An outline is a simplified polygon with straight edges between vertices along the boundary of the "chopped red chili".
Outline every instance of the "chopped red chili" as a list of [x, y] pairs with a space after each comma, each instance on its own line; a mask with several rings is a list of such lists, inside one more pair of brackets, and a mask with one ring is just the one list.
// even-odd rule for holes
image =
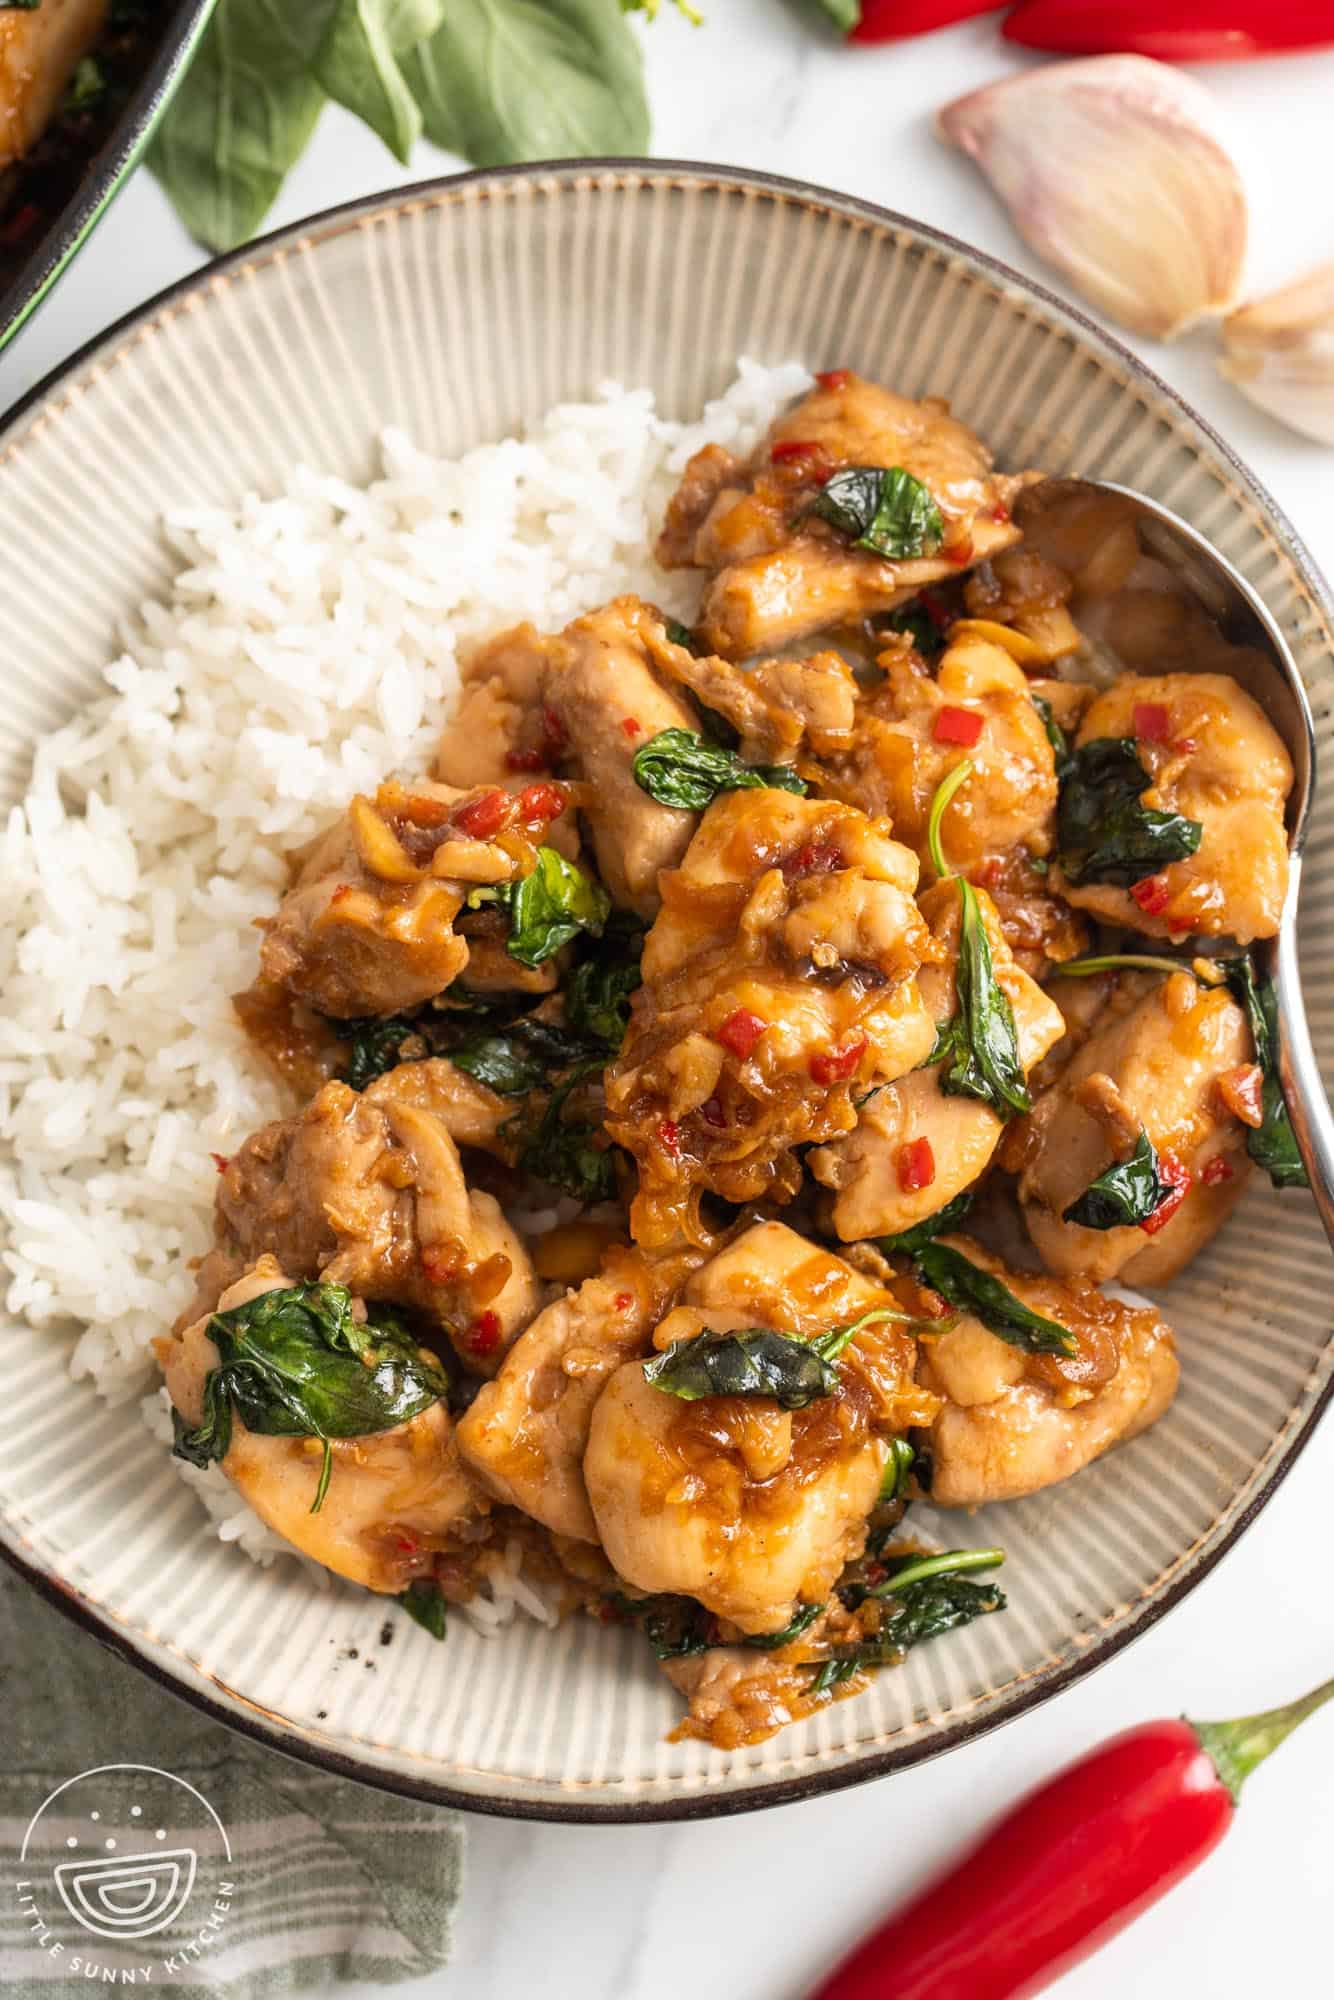
[[934, 1182], [936, 1171], [933, 1151], [928, 1138], [923, 1136], [906, 1143], [900, 1147], [897, 1155], [896, 1168], [899, 1187], [904, 1192], [914, 1192], [930, 1187]]
[[623, 733], [629, 738], [633, 738], [642, 733], [642, 726], [636, 718], [627, 717], [622, 720], [620, 726]]
[[549, 705], [544, 705], [542, 712], [542, 723], [544, 743], [552, 758], [559, 754], [565, 747], [568, 739], [565, 727], [558, 713]]
[[1189, 755], [1194, 753], [1198, 748], [1197, 740], [1190, 737], [1183, 737], [1174, 741], [1170, 746], [1174, 752], [1180, 755]]
[[510, 816], [512, 804], [510, 794], [500, 789], [492, 789], [464, 802], [454, 813], [454, 822], [460, 831], [472, 838], [489, 839], [502, 829]]
[[815, 379], [822, 389], [837, 391], [846, 387], [851, 378], [851, 371], [845, 368], [817, 372]]
[[498, 1312], [488, 1309], [478, 1316], [468, 1334], [468, 1344], [472, 1352], [485, 1355], [493, 1351], [500, 1342], [502, 1331], [502, 1325]]
[[620, 1292], [615, 1295], [613, 1303], [614, 1309], [620, 1312], [628, 1311], [633, 1302], [633, 1295], [628, 1292]]
[[526, 787], [519, 793], [517, 803], [520, 818], [526, 824], [536, 823], [544, 825], [559, 817], [565, 810], [567, 795], [561, 786], [548, 782]]
[[459, 1255], [457, 1250], [440, 1248], [427, 1245], [421, 1250], [420, 1259], [423, 1272], [432, 1283], [446, 1283], [457, 1277], [459, 1269]]
[[859, 1033], [845, 1043], [810, 1057], [808, 1068], [810, 1076], [818, 1084], [826, 1085], [846, 1080], [854, 1074], [867, 1045], [867, 1036]]
[[420, 1546], [418, 1539], [405, 1531], [399, 1530], [394, 1533], [394, 1546], [399, 1553], [410, 1556], [418, 1553]]
[[1217, 1081], [1218, 1095], [1227, 1110], [1252, 1129], [1259, 1129], [1263, 1121], [1263, 1071], [1254, 1063], [1238, 1065], [1222, 1074]]
[[769, 1025], [763, 1018], [744, 1008], [738, 1008], [732, 1012], [716, 1031], [717, 1039], [740, 1060], [746, 1060]]
[[1154, 1236], [1170, 1221], [1190, 1191], [1193, 1181], [1190, 1171], [1174, 1154], [1164, 1153], [1159, 1156], [1158, 1171], [1160, 1178], [1168, 1183], [1171, 1190], [1138, 1226], [1146, 1233]]
[[833, 842], [808, 842], [786, 858], [781, 864], [781, 873], [790, 881], [809, 875], [833, 872], [845, 866], [841, 848]]
[[955, 566], [962, 567], [972, 562], [975, 554], [975, 546], [973, 536], [969, 533], [959, 541], [945, 546], [941, 552], [945, 560]]
[[771, 449], [771, 462], [780, 463], [810, 459], [816, 461], [824, 460], [826, 456], [824, 447], [817, 442], [795, 439], [785, 439], [775, 442]]
[[1234, 1168], [1224, 1156], [1220, 1154], [1211, 1158], [1201, 1170], [1200, 1179], [1203, 1185], [1214, 1186], [1231, 1181], [1234, 1177]]
[[664, 1151], [673, 1159], [680, 1158], [680, 1128], [674, 1120], [664, 1119], [657, 1125], [657, 1136]]
[[990, 519], [997, 524], [1007, 524], [1011, 518], [1010, 511], [1004, 503], [997, 501], [990, 510]]
[[933, 732], [935, 740], [940, 743], [968, 747], [975, 746], [982, 732], [985, 719], [979, 712], [948, 704], [940, 709], [936, 715]]
[[1162, 914], [1171, 898], [1171, 887], [1165, 875], [1159, 872], [1131, 885], [1129, 893], [1138, 906], [1147, 914], [1154, 915]]
[[226, 1171], [230, 1163], [229, 1157], [213, 1151], [210, 1155], [214, 1163], [217, 1171], [220, 1175]]
[[1171, 721], [1167, 706], [1155, 703], [1135, 703], [1133, 707], [1133, 724], [1136, 737], [1144, 741], [1155, 742], [1166, 741], [1170, 733]]

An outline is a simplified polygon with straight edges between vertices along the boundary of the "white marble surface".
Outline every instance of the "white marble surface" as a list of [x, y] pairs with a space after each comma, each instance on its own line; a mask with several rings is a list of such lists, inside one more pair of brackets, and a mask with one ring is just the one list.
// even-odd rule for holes
[[[1223, 1568], [1135, 1648], [1053, 1704], [946, 1760], [812, 1804], [699, 1825], [588, 1830], [473, 1819], [468, 1884], [452, 1967], [413, 1990], [451, 2000], [510, 2000], [522, 1993], [610, 2000], [798, 2000], [816, 1970], [991, 1812], [1068, 1755], [1140, 1717], [1189, 1709], [1206, 1718], [1270, 1704], [1334, 1669], [1327, 1525], [1334, 1512], [1334, 1435], [1327, 1427]], [[1039, 273], [970, 169], [932, 139], [928, 114], [944, 100], [1013, 66], [988, 21], [883, 51], [828, 46], [779, 0], [703, 0], [712, 18], [698, 32], [665, 13], [646, 35], [659, 154], [758, 166], [850, 190], [934, 223]], [[1334, 1841], [1334, 1714], [1258, 1776], [1237, 1827], [1206, 1869], [1058, 1989], [1070, 2000], [1175, 2000], [1184, 1990], [1215, 2000], [1283, 1989], [1299, 1998], [1328, 1992], [1326, 1912]], [[1331, 253], [1327, 154], [1334, 54], [1206, 72], [1234, 116], [1254, 187], [1254, 278], [1264, 285]], [[0, 361], [0, 405], [7, 405], [101, 327], [200, 262], [148, 175], [138, 176], [34, 324]], [[1333, 455], [1277, 430], [1216, 379], [1205, 340], [1145, 355], [1198, 405], [1269, 484], [1329, 573], [1334, 573]], [[359, 193], [409, 179], [369, 135], [330, 111], [273, 217], [284, 222]], [[452, 163], [423, 147], [415, 173], [443, 172]]]

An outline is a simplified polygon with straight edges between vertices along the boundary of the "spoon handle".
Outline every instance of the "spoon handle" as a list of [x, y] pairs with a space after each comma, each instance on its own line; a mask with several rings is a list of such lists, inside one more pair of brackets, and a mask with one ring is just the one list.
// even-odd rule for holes
[[1296, 913], [1299, 892], [1300, 856], [1293, 855], [1287, 907], [1277, 942], [1274, 972], [1278, 1014], [1279, 1070], [1293, 1130], [1322, 1224], [1334, 1248], [1334, 1120], [1311, 1039], [1302, 991], [1297, 952]]

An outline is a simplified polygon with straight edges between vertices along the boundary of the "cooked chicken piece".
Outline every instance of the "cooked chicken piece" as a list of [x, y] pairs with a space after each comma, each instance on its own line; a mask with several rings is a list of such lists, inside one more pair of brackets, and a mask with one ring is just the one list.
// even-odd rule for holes
[[99, 37], [109, 14], [108, 0], [41, 0], [41, 4], [0, 7], [0, 171], [24, 155], [37, 141], [57, 107], [80, 59], [89, 52]]
[[829, 789], [866, 811], [888, 815], [897, 837], [915, 850], [924, 869], [931, 869], [926, 833], [932, 800], [943, 779], [966, 757], [974, 768], [943, 814], [942, 841], [950, 865], [970, 872], [985, 859], [1019, 847], [1029, 856], [1045, 856], [1051, 847], [1057, 796], [1054, 753], [1024, 674], [1004, 648], [976, 635], [966, 623], [958, 625], [933, 675], [917, 654], [901, 646], [886, 649], [879, 660], [887, 678], [860, 706], [852, 753], [828, 766]]
[[675, 656], [691, 657], [669, 639], [661, 613], [627, 595], [575, 621], [557, 636], [539, 637], [530, 625], [513, 629], [483, 648], [465, 668], [465, 694], [436, 757], [439, 772], [468, 769], [468, 745], [475, 732], [492, 767], [559, 768], [584, 782], [578, 802], [590, 829], [600, 875], [616, 904], [651, 919], [658, 907], [657, 873], [678, 863], [697, 822], [693, 813], [657, 804], [633, 779], [633, 757], [653, 737], [669, 729], [698, 730], [698, 716], [672, 685]]
[[[1031, 474], [1009, 477], [992, 473], [990, 455], [938, 398], [914, 402], [841, 369], [827, 376], [780, 421], [746, 464], [711, 446], [692, 460], [667, 512], [658, 557], [668, 567], [692, 565], [716, 572], [705, 596], [699, 630], [705, 644], [724, 657], [739, 659], [789, 644], [823, 628], [891, 609], [925, 586], [1004, 549], [1019, 538], [1009, 515], [1012, 499]], [[813, 516], [800, 518], [833, 472], [851, 466], [906, 470], [928, 487], [944, 521], [944, 542], [938, 551], [894, 562], [850, 545], [833, 527]]]
[[987, 892], [996, 911], [1001, 932], [1018, 966], [1035, 979], [1044, 978], [1054, 966], [1082, 955], [1089, 950], [1089, 930], [1086, 921], [1050, 890], [1048, 870], [1020, 845], [1001, 855], [991, 855], [964, 870], [970, 881]]
[[940, 1338], [922, 1343], [919, 1373], [924, 1383], [943, 1399], [943, 1406], [925, 1436], [932, 1463], [931, 1500], [937, 1506], [978, 1506], [1027, 1495], [1071, 1476], [1106, 1450], [1146, 1429], [1164, 1413], [1176, 1391], [1179, 1369], [1171, 1330], [1151, 1307], [1135, 1308], [1103, 1296], [1094, 1285], [1078, 1278], [1063, 1281], [1012, 1271], [967, 1238], [941, 1239], [996, 1276], [1031, 1309], [1065, 1327], [1079, 1342], [1075, 1356], [1035, 1355], [1002, 1340], [969, 1314]]
[[422, 780], [409, 788], [391, 782], [381, 786], [374, 800], [358, 795], [345, 815], [309, 852], [293, 887], [265, 928], [260, 971], [268, 985], [284, 987], [317, 1012], [337, 1018], [395, 1014], [421, 1005], [462, 976], [469, 961], [468, 945], [454, 925], [470, 891], [525, 878], [548, 825], [565, 807], [565, 793], [548, 782], [512, 796], [491, 785], [466, 793]]
[[[940, 1064], [915, 1070], [878, 1090], [859, 1110], [856, 1130], [809, 1155], [807, 1163], [817, 1180], [836, 1191], [831, 1213], [835, 1230], [843, 1241], [904, 1231], [935, 1212], [979, 1178], [989, 1164], [1004, 1128], [996, 1112], [976, 1098], [943, 1093]], [[1006, 944], [995, 908], [984, 890], [975, 892], [991, 952], [996, 983], [1010, 1002], [1014, 1014], [1020, 1059], [1026, 1075], [1065, 1031], [1060, 1010], [1016, 964]], [[924, 966], [918, 978], [919, 991], [934, 1020], [942, 1027], [957, 1011], [955, 979], [960, 927], [960, 896], [956, 882], [939, 882], [918, 901], [921, 914], [948, 955], [944, 964]], [[930, 1147], [932, 1175], [927, 1186], [916, 1186], [917, 1173], [902, 1173], [905, 1146], [924, 1139]]]
[[768, 788], [723, 794], [709, 808], [679, 870], [662, 877], [663, 908], [646, 942], [629, 1034], [606, 1079], [607, 1130], [636, 1157], [640, 1182], [632, 1216], [635, 1239], [651, 1247], [707, 1239], [698, 1204], [706, 1188], [734, 1202], [791, 1200], [802, 1178], [794, 1147], [833, 1138], [856, 1125], [855, 1099], [915, 1067], [932, 1046], [933, 1025], [914, 978], [921, 962], [939, 956], [913, 900], [918, 868], [910, 852], [852, 807]]
[[745, 762], [764, 764], [791, 763], [798, 748], [804, 747], [817, 757], [843, 754], [852, 746], [858, 699], [858, 685], [845, 658], [829, 650], [804, 659], [765, 659], [743, 669], [715, 656], [696, 656], [677, 646], [664, 653], [660, 664], [689, 688], [704, 706], [723, 716], [739, 733], [738, 753]]
[[1228, 934], [1243, 944], [1277, 934], [1287, 889], [1288, 851], [1283, 811], [1293, 780], [1292, 765], [1281, 739], [1256, 702], [1227, 674], [1197, 672], [1121, 678], [1087, 708], [1077, 738], [1079, 746], [1107, 739], [1132, 739], [1145, 774], [1144, 807], [1182, 814], [1204, 827], [1198, 851], [1128, 887], [1097, 881], [1073, 884], [1058, 865], [1052, 872], [1053, 887], [1073, 904], [1103, 920], [1157, 937]]
[[468, 1117], [478, 1116], [450, 1063], [434, 1059], [398, 1065], [358, 1094], [340, 1082], [327, 1083], [300, 1115], [264, 1126], [246, 1141], [219, 1177], [216, 1217], [219, 1248], [200, 1268], [201, 1293], [268, 1250], [299, 1278], [341, 1283], [361, 1297], [417, 1309], [443, 1330], [475, 1373], [494, 1373], [510, 1343], [538, 1310], [538, 1290], [527, 1253], [491, 1195], [467, 1187], [448, 1127], [466, 1131]]
[[[267, 1525], [299, 1551], [339, 1575], [375, 1591], [398, 1594], [413, 1578], [430, 1572], [433, 1556], [476, 1531], [490, 1504], [461, 1466], [445, 1404], [438, 1401], [405, 1423], [361, 1438], [331, 1440], [333, 1466], [323, 1503], [312, 1513], [322, 1467], [322, 1447], [315, 1439], [253, 1433], [234, 1412], [229, 1449], [220, 1464], [223, 1471]], [[194, 1427], [202, 1421], [204, 1381], [221, 1360], [209, 1330], [213, 1310], [225, 1312], [293, 1282], [273, 1257], [264, 1256], [197, 1320], [156, 1347], [175, 1409]]]
[[[843, 1352], [840, 1392], [788, 1413], [770, 1398], [710, 1397], [686, 1402], [649, 1384], [639, 1360], [628, 1361], [610, 1377], [593, 1411], [583, 1472], [599, 1538], [615, 1571], [640, 1591], [689, 1594], [747, 1635], [780, 1630], [800, 1603], [825, 1599], [846, 1562], [861, 1551], [888, 1457], [886, 1438], [925, 1418], [913, 1412], [922, 1391], [913, 1379], [916, 1343], [900, 1324], [870, 1326]], [[810, 1339], [879, 1306], [900, 1307], [892, 1294], [780, 1224], [761, 1222], [687, 1280], [679, 1307], [659, 1322], [653, 1345], [763, 1325]]]
[[[1185, 972], [1166, 976], [1121, 974], [1096, 1026], [1014, 1136], [1006, 1163], [1022, 1169], [1018, 1192], [1031, 1238], [1049, 1271], [1103, 1280], [1118, 1276], [1128, 1284], [1153, 1285], [1174, 1276], [1203, 1248], [1235, 1207], [1250, 1173], [1244, 1126], [1219, 1091], [1233, 1074], [1254, 1062], [1253, 1044], [1244, 1013], [1224, 988], [1203, 988]], [[1128, 1158], [1141, 1131], [1146, 1131], [1164, 1166], [1174, 1164], [1190, 1175], [1189, 1192], [1165, 1222], [1146, 1231], [1143, 1225], [1097, 1230], [1061, 1220], [1063, 1213], [1113, 1161]]]
[[458, 1444], [465, 1463], [497, 1498], [519, 1508], [559, 1535], [594, 1544], [598, 1537], [584, 1484], [582, 1466], [593, 1408], [608, 1378], [631, 1356], [647, 1352], [652, 1328], [661, 1316], [684, 1267], [678, 1262], [653, 1265], [633, 1250], [613, 1250], [600, 1272], [544, 1309], [514, 1344], [494, 1381], [483, 1386], [458, 1427]]
[[810, 1664], [778, 1662], [764, 1649], [712, 1646], [703, 1651], [662, 1661], [663, 1674], [686, 1699], [689, 1713], [677, 1734], [704, 1739], [720, 1750], [733, 1751], [762, 1741], [824, 1704], [811, 1693], [814, 1670]]

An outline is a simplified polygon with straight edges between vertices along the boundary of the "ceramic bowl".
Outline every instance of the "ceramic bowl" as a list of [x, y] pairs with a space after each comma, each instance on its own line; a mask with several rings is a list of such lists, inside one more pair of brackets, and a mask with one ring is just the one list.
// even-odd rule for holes
[[[358, 479], [371, 475], [375, 434], [390, 423], [449, 455], [519, 428], [557, 400], [584, 397], [606, 378], [651, 386], [668, 414], [691, 415], [732, 376], [737, 355], [854, 367], [912, 394], [943, 394], [1006, 462], [1123, 481], [1160, 499], [1206, 535], [1259, 592], [1287, 635], [1306, 678], [1327, 756], [1333, 683], [1329, 603], [1289, 524], [1220, 440], [1125, 350], [1058, 302], [988, 258], [906, 219], [836, 194], [743, 172], [663, 163], [589, 162], [466, 176], [372, 198], [278, 234], [203, 271], [97, 341], [26, 402], [0, 434], [0, 545], [9, 553], [0, 610], [0, 784], [9, 798], [24, 788], [31, 744], [95, 689], [118, 615], [168, 578], [161, 510], [274, 487], [297, 459]], [[1262, 1190], [1170, 1291], [1183, 1360], [1182, 1392], [1162, 1424], [1064, 1485], [968, 1520], [966, 1540], [1006, 1547], [1009, 1608], [877, 1677], [870, 1691], [736, 1755], [668, 1738], [680, 1710], [634, 1634], [571, 1618], [555, 1633], [525, 1623], [488, 1642], [457, 1619], [443, 1648], [401, 1617], [381, 1650], [379, 1607], [353, 1589], [322, 1590], [294, 1563], [262, 1570], [217, 1540], [167, 1460], [145, 1452], [137, 1420], [69, 1382], [63, 1340], [10, 1326], [0, 1416], [0, 1533], [6, 1553], [49, 1595], [145, 1670], [223, 1720], [310, 1761], [428, 1799], [546, 1818], [666, 1818], [746, 1809], [856, 1782], [961, 1744], [1072, 1684], [1160, 1618], [1213, 1567], [1274, 1490], [1328, 1400], [1334, 1363], [1329, 1255], [1308, 1196]], [[1317, 800], [1309, 848], [1303, 946], [1318, 1049], [1334, 1055], [1334, 791]]]

